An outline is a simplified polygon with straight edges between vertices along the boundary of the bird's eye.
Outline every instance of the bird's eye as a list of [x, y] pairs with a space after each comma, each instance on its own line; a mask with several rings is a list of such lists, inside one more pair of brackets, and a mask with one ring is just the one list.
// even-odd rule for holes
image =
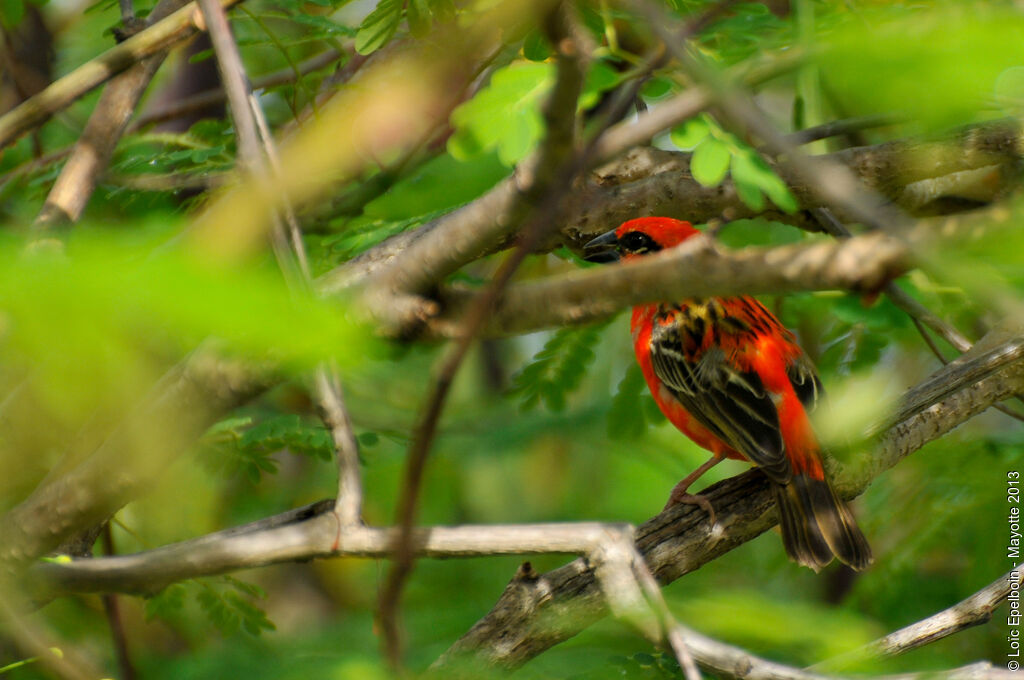
[[648, 235], [642, 232], [636, 231], [632, 231], [623, 235], [619, 240], [620, 247], [626, 252], [636, 254], [640, 254], [660, 250], [660, 246]]

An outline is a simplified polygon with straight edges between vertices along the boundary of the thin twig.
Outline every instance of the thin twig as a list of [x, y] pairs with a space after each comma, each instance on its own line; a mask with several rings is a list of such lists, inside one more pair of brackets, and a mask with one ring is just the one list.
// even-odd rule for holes
[[[146, 57], [161, 51], [193, 35], [198, 29], [194, 22], [196, 14], [196, 5], [191, 3], [82, 65], [70, 73], [51, 83], [48, 87], [0, 117], [0, 149], [6, 147], [25, 133], [43, 123], [53, 115], [69, 106], [75, 101], [117, 74], [127, 69]], [[240, 0], [222, 0], [225, 6], [230, 6]]]
[[[102, 601], [105, 614], [110, 630], [120, 674], [120, 680], [134, 680], [137, 676], [128, 647], [127, 638], [122, 619], [117, 594], [107, 593], [102, 596]], [[111, 556], [115, 554], [112, 534], [109, 521], [104, 526], [101, 534], [106, 555]]]
[[[134, 131], [150, 124], [163, 122], [206, 109], [211, 105], [225, 101], [226, 94], [223, 88], [197, 93], [175, 101], [167, 103], [158, 108], [141, 113], [129, 126], [129, 131]], [[257, 91], [295, 82], [297, 77], [304, 76], [329, 66], [346, 55], [338, 50], [329, 49], [298, 64], [297, 72], [289, 67], [253, 79], [251, 85], [253, 90]]]
[[566, 154], [572, 151], [576, 103], [583, 81], [578, 44], [570, 38], [569, 19], [563, 15], [564, 9], [560, 6], [552, 11], [550, 22], [551, 43], [558, 49], [556, 84], [545, 106], [546, 135], [534, 171], [535, 183], [525, 199], [535, 201], [537, 206], [522, 232], [522, 236], [515, 250], [504, 260], [488, 286], [465, 316], [459, 335], [443, 357], [428, 394], [425, 407], [410, 444], [396, 515], [396, 524], [399, 528], [394, 560], [380, 597], [380, 615], [385, 653], [394, 668], [401, 668], [402, 651], [397, 613], [403, 588], [413, 565], [412, 534], [417, 512], [425, 465], [450, 388], [456, 374], [498, 296], [549, 225], [549, 216], [544, 209], [553, 212], [552, 198], [569, 187], [579, 168], [578, 163], [564, 167]]
[[632, 3], [647, 20], [651, 28], [662, 40], [683, 69], [698, 83], [710, 88], [720, 110], [739, 127], [749, 130], [759, 137], [766, 149], [776, 156], [785, 156], [785, 164], [791, 167], [824, 202], [842, 208], [843, 212], [874, 229], [890, 231], [907, 225], [906, 217], [891, 207], [880, 196], [862, 187], [847, 167], [805, 155], [782, 135], [759, 109], [750, 96], [726, 80], [685, 42], [678, 39], [678, 22], [672, 20], [665, 10], [649, 0], [632, 0]]
[[993, 613], [1007, 598], [1011, 591], [1020, 588], [1021, 571], [1016, 567], [992, 583], [956, 604], [946, 609], [891, 633], [861, 648], [815, 664], [810, 668], [832, 671], [841, 669], [869, 658], [896, 656], [947, 637], [967, 629], [990, 621]]
[[[249, 87], [237, 45], [231, 33], [224, 10], [213, 0], [199, 0], [208, 24], [239, 139], [239, 149], [246, 164], [253, 174], [268, 179], [281, 174], [280, 163], [263, 111]], [[341, 383], [336, 370], [321, 364], [314, 373], [314, 389], [323, 420], [330, 430], [338, 464], [338, 492], [335, 506], [338, 519], [342, 526], [354, 525], [360, 521], [362, 500], [358, 444], [342, 395]], [[298, 221], [289, 203], [285, 200], [281, 206], [281, 215], [274, 218], [275, 253], [292, 289], [307, 293], [311, 290], [311, 275]], [[267, 191], [272, 188], [268, 180]]]
[[803, 145], [837, 136], [845, 135], [863, 130], [892, 125], [901, 122], [900, 118], [894, 116], [880, 114], [837, 120], [803, 129], [785, 136], [785, 140], [792, 145]]
[[[887, 297], [899, 308], [909, 316], [926, 344], [941, 363], [948, 365], [949, 361], [935, 343], [924, 327], [929, 328], [962, 353], [970, 350], [974, 344], [954, 326], [936, 315], [902, 289], [897, 283], [890, 280], [883, 289]], [[828, 208], [815, 208], [810, 211], [819, 222], [825, 232], [839, 239], [847, 239], [852, 237], [851, 233], [832, 213]], [[1023, 415], [1003, 404], [993, 404], [994, 408], [1015, 419], [1024, 421]]]

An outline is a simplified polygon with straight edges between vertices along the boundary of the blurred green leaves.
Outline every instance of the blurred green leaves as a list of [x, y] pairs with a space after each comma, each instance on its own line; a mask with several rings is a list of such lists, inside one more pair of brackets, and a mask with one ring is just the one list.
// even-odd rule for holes
[[1024, 65], [1024, 17], [1018, 11], [998, 3], [971, 3], [924, 3], [917, 5], [899, 3], [850, 16], [840, 26], [819, 36], [825, 46], [819, 58], [824, 78], [848, 114], [903, 113], [928, 130], [936, 130], [1000, 114], [993, 105], [997, 81], [1007, 70]]
[[554, 81], [554, 65], [544, 62], [517, 62], [496, 71], [489, 84], [472, 99], [459, 107], [453, 112], [451, 119], [456, 131], [447, 144], [449, 153], [458, 160], [465, 160], [494, 148], [501, 162], [510, 167], [523, 158], [538, 140], [543, 129], [539, 106]]
[[514, 377], [512, 393], [521, 396], [521, 408], [525, 410], [536, 408], [542, 400], [549, 410], [557, 412], [565, 410], [567, 395], [578, 388], [587, 372], [588, 367], [595, 357], [594, 347], [601, 338], [602, 331], [608, 322], [581, 328], [568, 327], [556, 331], [546, 343], [544, 347], [524, 369]]
[[[488, 85], [467, 102], [458, 107], [450, 118], [456, 131], [448, 141], [448, 152], [457, 159], [464, 161], [495, 149], [498, 158], [506, 167], [511, 167], [524, 158], [539, 140], [543, 131], [543, 124], [540, 107], [555, 80], [555, 65], [546, 61], [517, 61], [495, 71]], [[595, 106], [603, 93], [615, 87], [620, 82], [619, 74], [604, 60], [595, 60], [588, 71], [580, 97], [579, 106], [585, 109]], [[533, 46], [531, 52], [539, 51], [539, 46]]]
[[217, 267], [169, 247], [159, 251], [139, 243], [140, 239], [95, 232], [72, 240], [65, 254], [38, 242], [28, 254], [19, 252], [21, 243], [8, 238], [0, 254], [0, 353], [9, 365], [29, 368], [36, 385], [45, 385], [50, 405], [66, 415], [86, 416], [102, 401], [133, 400], [137, 390], [206, 338], [217, 339], [224, 351], [295, 369], [309, 369], [321, 360], [334, 359], [343, 367], [365, 361], [372, 345], [369, 336], [346, 307], [290, 290], [271, 266]]
[[730, 171], [738, 196], [751, 210], [762, 211], [766, 206], [765, 196], [786, 213], [797, 212], [798, 206], [795, 198], [786, 185], [763, 159], [758, 152], [721, 128], [706, 114], [691, 119], [673, 129], [670, 134], [671, 142], [681, 149], [693, 151], [690, 162], [690, 172], [695, 180], [706, 187], [718, 186]]

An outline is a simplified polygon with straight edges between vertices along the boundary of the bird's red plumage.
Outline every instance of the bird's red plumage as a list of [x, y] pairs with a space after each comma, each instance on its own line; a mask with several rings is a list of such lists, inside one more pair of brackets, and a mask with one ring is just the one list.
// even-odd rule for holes
[[[718, 456], [747, 460], [761, 467], [776, 486], [776, 497], [782, 512], [784, 542], [792, 558], [816, 569], [829, 562], [833, 554], [857, 569], [870, 563], [870, 551], [849, 510], [836, 498], [825, 478], [818, 441], [806, 410], [815, 404], [820, 386], [812, 366], [793, 336], [761, 303], [748, 296], [724, 298], [687, 299], [672, 303], [647, 304], [634, 307], [631, 326], [635, 353], [653, 397], [670, 422], [699, 445]], [[629, 220], [615, 231], [619, 243], [638, 243], [636, 252], [622, 252], [625, 259], [677, 245], [700, 233], [688, 223], [659, 216]], [[640, 232], [644, 239], [625, 238], [632, 232]]]

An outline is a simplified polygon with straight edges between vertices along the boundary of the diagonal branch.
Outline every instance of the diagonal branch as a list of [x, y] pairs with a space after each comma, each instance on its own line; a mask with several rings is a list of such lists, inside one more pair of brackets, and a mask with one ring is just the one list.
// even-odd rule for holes
[[840, 669], [866, 659], [898, 655], [939, 640], [964, 630], [990, 621], [994, 612], [1007, 598], [1012, 590], [1019, 590], [1021, 574], [1019, 569], [1014, 568], [989, 585], [947, 609], [891, 633], [862, 648], [816, 664], [814, 668]]
[[[38, 126], [85, 94], [143, 59], [159, 52], [185, 39], [201, 29], [196, 23], [197, 9], [195, 3], [190, 3], [164, 19], [124, 41], [54, 82], [42, 91], [0, 117], [0, 148], [5, 147], [33, 128]], [[239, 0], [221, 0], [224, 6], [235, 4]]]
[[[442, 668], [468, 658], [506, 668], [515, 668], [554, 645], [569, 638], [607, 613], [592, 570], [579, 560], [543, 575], [546, 597], [540, 601], [527, 591], [506, 591], [489, 614], [484, 617], [437, 662]], [[638, 528], [638, 547], [659, 582], [668, 584], [765, 531], [776, 522], [776, 512], [767, 480], [759, 471], [753, 470], [709, 487], [701, 493], [711, 501], [724, 531], [724, 539], [708, 544], [706, 514], [689, 506], [673, 506]], [[833, 477], [838, 492], [848, 499], [863, 492], [873, 479], [919, 448], [1024, 387], [1024, 362], [1018, 361], [936, 404], [920, 403], [922, 410], [889, 429], [880, 439], [871, 456], [858, 469], [840, 470]], [[996, 333], [984, 346], [967, 354], [969, 359], [1001, 343], [1005, 336]], [[570, 609], [573, 618], [552, 624], [548, 613]], [[914, 389], [904, 399], [919, 403]], [[947, 373], [945, 366], [937, 375]]]

